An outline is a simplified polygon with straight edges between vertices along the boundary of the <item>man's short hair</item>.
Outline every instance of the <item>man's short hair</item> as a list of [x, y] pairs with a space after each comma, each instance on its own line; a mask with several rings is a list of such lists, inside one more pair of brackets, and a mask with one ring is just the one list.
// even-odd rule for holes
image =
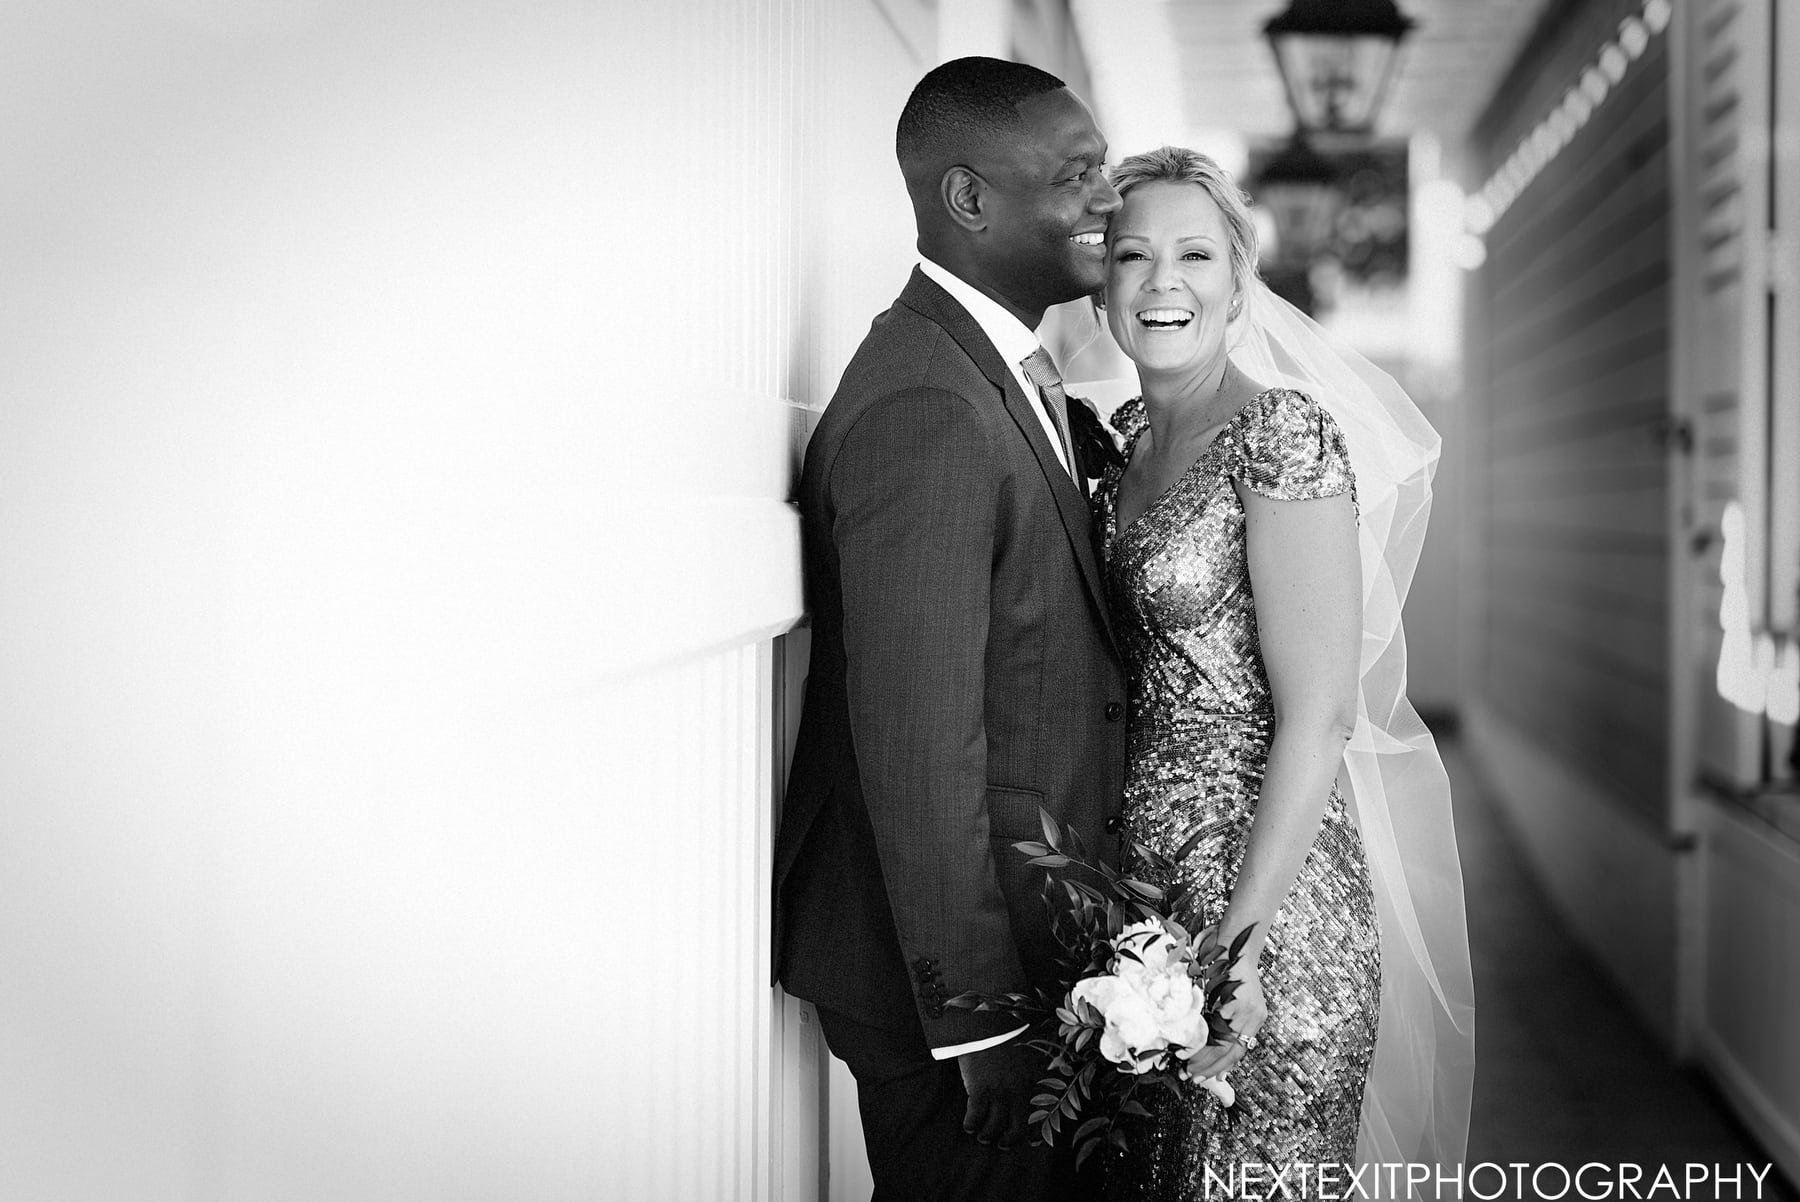
[[1030, 97], [1066, 87], [1063, 81], [1050, 73], [1025, 64], [978, 56], [955, 59], [931, 70], [915, 86], [899, 118], [896, 134], [896, 155], [910, 184], [918, 172], [928, 171], [934, 174], [962, 159], [970, 148], [1017, 131], [1022, 122], [1016, 106]]

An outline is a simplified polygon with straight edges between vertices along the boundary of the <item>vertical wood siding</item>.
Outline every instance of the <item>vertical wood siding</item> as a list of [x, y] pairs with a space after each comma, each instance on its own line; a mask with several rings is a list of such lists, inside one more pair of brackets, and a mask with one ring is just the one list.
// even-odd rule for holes
[[310, 0], [306, 3], [10, 6], [0, 18], [0, 61], [17, 136], [0, 150], [0, 544], [6, 548], [0, 763], [0, 1199], [441, 1202], [494, 1199], [784, 1200], [819, 1195], [821, 1048], [802, 1010], [780, 1008], [768, 985], [768, 868], [781, 758], [777, 699], [798, 687], [773, 640], [801, 618], [796, 520], [787, 501], [796, 447], [869, 321], [901, 288], [912, 259], [912, 225], [891, 148], [892, 123], [920, 69], [930, 6], [896, 0], [688, 0], [635, 4]]
[[[1650, 825], [1663, 822], [1667, 696], [1667, 464], [1657, 435], [1668, 407], [1670, 229], [1666, 49], [1659, 39], [1592, 120], [1526, 190], [1489, 234], [1479, 302], [1486, 319], [1471, 325], [1471, 337], [1483, 342], [1471, 359], [1485, 368], [1478, 419], [1486, 454], [1480, 536], [1485, 544], [1487, 619], [1477, 687], [1498, 714], [1580, 771]], [[1479, 132], [1490, 170], [1537, 117], [1545, 79], [1571, 79], [1580, 59], [1558, 71], [1560, 59], [1589, 54], [1624, 11], [1617, 3], [1582, 8], [1529, 74], [1517, 75], [1494, 100], [1496, 119]]]

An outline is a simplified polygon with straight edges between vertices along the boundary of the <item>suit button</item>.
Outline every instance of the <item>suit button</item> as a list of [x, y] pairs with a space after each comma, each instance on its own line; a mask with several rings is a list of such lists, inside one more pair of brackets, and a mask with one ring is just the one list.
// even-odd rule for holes
[[1124, 705], [1116, 701], [1107, 703], [1104, 710], [1105, 719], [1110, 722], [1117, 722], [1123, 717], [1125, 710]]
[[928, 1017], [932, 1019], [941, 1019], [945, 1013], [945, 1009], [944, 1005], [934, 1004], [927, 1008], [926, 1012]]
[[1122, 815], [1114, 815], [1106, 819], [1105, 824], [1105, 828], [1108, 833], [1117, 835], [1122, 829], [1123, 825]]

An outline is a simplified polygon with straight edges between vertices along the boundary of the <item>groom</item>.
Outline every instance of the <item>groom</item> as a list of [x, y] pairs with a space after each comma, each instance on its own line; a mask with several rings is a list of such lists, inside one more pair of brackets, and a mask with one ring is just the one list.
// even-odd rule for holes
[[898, 121], [897, 153], [915, 213], [921, 260], [894, 306], [875, 320], [808, 446], [800, 492], [813, 637], [807, 694], [776, 853], [776, 973], [788, 992], [816, 1003], [826, 1041], [855, 1075], [877, 1199], [1042, 1199], [1072, 1196], [1072, 1173], [1061, 1153], [1028, 1146], [1025, 1118], [1044, 1060], [1023, 1045], [1016, 1020], [944, 1005], [961, 991], [1007, 992], [1054, 980], [1041, 877], [1010, 844], [1040, 837], [1039, 807], [1078, 831], [1094, 854], [1115, 862], [1125, 751], [1126, 680], [1109, 629], [1085, 491], [1107, 442], [1087, 408], [1068, 405], [1056, 369], [1034, 334], [1048, 306], [1092, 294], [1104, 281], [1103, 233], [1120, 200], [1100, 171], [1107, 150], [1088, 110], [1056, 77], [1022, 64], [968, 57], [935, 68], [918, 83]]

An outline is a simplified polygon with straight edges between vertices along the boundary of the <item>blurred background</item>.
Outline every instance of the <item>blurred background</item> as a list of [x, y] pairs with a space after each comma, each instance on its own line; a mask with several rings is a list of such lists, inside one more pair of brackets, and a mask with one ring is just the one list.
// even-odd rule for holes
[[[1800, 28], [1773, 0], [557, 0], [102, 0], [0, 9], [0, 1200], [221, 1199], [846, 1199], [865, 1196], [851, 1083], [825, 1052], [809, 1009], [768, 987], [769, 852], [807, 651], [791, 485], [806, 436], [869, 321], [900, 291], [915, 252], [891, 131], [910, 86], [935, 63], [969, 52], [1024, 59], [1059, 74], [1093, 106], [1115, 156], [1174, 142], [1217, 155], [1257, 198], [1271, 282], [1402, 380], [1445, 436], [1431, 536], [1407, 609], [1414, 702], [1440, 733], [1456, 775], [1482, 1006], [1472, 1158], [1748, 1159], [1800, 1178], [1800, 826], [1794, 731], [1800, 708], [1800, 120]], [[1066, 312], [1047, 326], [1076, 393], [1124, 372], [1117, 355]], [[1661, 1124], [1632, 1144], [1602, 1139], [1648, 1106]]]

